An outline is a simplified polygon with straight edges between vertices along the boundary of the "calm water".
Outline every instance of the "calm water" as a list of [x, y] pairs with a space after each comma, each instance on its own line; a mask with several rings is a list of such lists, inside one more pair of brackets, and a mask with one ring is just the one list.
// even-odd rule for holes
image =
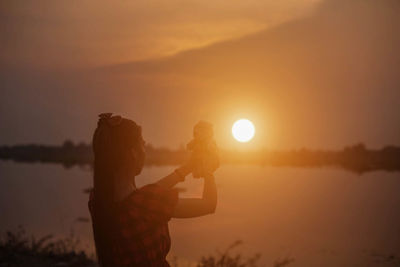
[[[219, 193], [219, 201], [216, 214], [192, 219], [171, 219], [170, 224], [172, 247], [170, 256], [176, 255], [185, 263], [195, 262], [202, 255], [206, 255], [225, 248], [236, 240], [243, 240], [244, 244], [238, 249], [246, 255], [251, 255], [258, 252], [262, 253], [261, 262], [270, 267], [277, 258], [291, 257], [296, 260], [288, 266], [393, 266], [393, 258], [387, 257], [392, 254], [400, 256], [400, 173], [374, 172], [360, 176], [337, 169], [318, 169], [278, 168], [251, 166], [223, 166], [216, 174]], [[85, 222], [83, 218], [89, 218], [87, 207], [87, 196], [82, 190], [91, 186], [91, 171], [75, 167], [67, 170], [58, 165], [42, 164], [25, 164], [0, 161], [0, 231], [16, 229], [16, 225], [23, 225], [28, 232], [38, 236], [51, 233], [57, 236], [68, 236], [72, 230], [80, 239], [82, 248], [93, 253], [92, 236], [90, 222]], [[175, 167], [147, 167], [137, 179], [138, 186], [149, 183], [169, 173]], [[182, 186], [188, 189], [182, 196], [200, 196], [202, 188], [202, 181], [190, 178]]]

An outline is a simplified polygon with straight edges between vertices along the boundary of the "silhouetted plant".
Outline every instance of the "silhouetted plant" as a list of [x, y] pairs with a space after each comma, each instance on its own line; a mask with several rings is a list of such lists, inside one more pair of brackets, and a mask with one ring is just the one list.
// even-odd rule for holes
[[79, 240], [72, 235], [67, 238], [53, 241], [53, 235], [47, 235], [38, 239], [27, 236], [25, 231], [21, 226], [16, 231], [12, 232], [10, 231], [6, 232], [0, 240], [0, 266], [97, 266], [95, 261], [86, 255], [86, 252], [78, 250]]
[[258, 253], [251, 257], [246, 259], [245, 260], [239, 252], [234, 255], [231, 254], [231, 250], [244, 243], [240, 239], [231, 244], [224, 252], [217, 251], [217, 255], [203, 256], [197, 266], [198, 267], [258, 267], [257, 263], [262, 255]]

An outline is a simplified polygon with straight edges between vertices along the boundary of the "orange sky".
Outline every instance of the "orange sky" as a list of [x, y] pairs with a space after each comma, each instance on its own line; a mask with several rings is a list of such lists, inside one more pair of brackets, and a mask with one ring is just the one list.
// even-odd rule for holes
[[[308, 13], [318, 0], [255, 1], [191, 0], [182, 0], [162, 1], [158, 0], [118, 1], [96, 0], [75, 1], [30, 0], [26, 1], [8, 1], [1, 4], [2, 19], [5, 24], [3, 36], [5, 43], [0, 56], [6, 60], [26, 64], [51, 68], [62, 66], [74, 67], [78, 64], [90, 64], [101, 65], [164, 56], [188, 49], [200, 47], [223, 40], [235, 38], [267, 28]], [[47, 55], [38, 62], [37, 57], [38, 53]]]
[[228, 7], [224, 1], [171, 1], [167, 2], [53, 1], [2, 2], [3, 27], [1, 56], [2, 86], [0, 93], [0, 120], [5, 127], [0, 137], [0, 144], [35, 142], [42, 143], [59, 143], [66, 139], [89, 141], [96, 122], [96, 114], [107, 111], [116, 112], [133, 119], [143, 126], [146, 141], [157, 146], [176, 147], [189, 141], [192, 127], [199, 119], [207, 119], [215, 124], [218, 142], [225, 148], [238, 148], [230, 134], [230, 127], [236, 118], [247, 117], [254, 121], [257, 133], [254, 140], [245, 148], [341, 148], [346, 145], [363, 142], [368, 146], [377, 147], [389, 144], [400, 144], [400, 98], [398, 69], [400, 69], [400, 35], [399, 2], [394, 0], [256, 1], [232, 1]]

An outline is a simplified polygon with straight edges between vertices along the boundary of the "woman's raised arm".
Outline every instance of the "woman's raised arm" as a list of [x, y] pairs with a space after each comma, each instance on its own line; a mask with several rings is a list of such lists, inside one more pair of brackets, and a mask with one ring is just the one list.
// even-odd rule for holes
[[172, 218], [189, 218], [201, 216], [213, 213], [215, 212], [217, 204], [217, 190], [215, 182], [214, 174], [208, 174], [204, 176], [204, 182], [203, 193], [202, 198], [180, 198], [176, 206]]

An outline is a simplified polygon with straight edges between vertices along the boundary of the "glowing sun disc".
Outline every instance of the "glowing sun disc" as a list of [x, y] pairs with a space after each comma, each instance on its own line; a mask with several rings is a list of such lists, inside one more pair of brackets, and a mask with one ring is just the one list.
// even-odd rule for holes
[[232, 129], [232, 134], [235, 139], [240, 142], [247, 142], [251, 140], [254, 136], [255, 132], [255, 128], [253, 124], [250, 120], [246, 119], [239, 119], [233, 124]]

